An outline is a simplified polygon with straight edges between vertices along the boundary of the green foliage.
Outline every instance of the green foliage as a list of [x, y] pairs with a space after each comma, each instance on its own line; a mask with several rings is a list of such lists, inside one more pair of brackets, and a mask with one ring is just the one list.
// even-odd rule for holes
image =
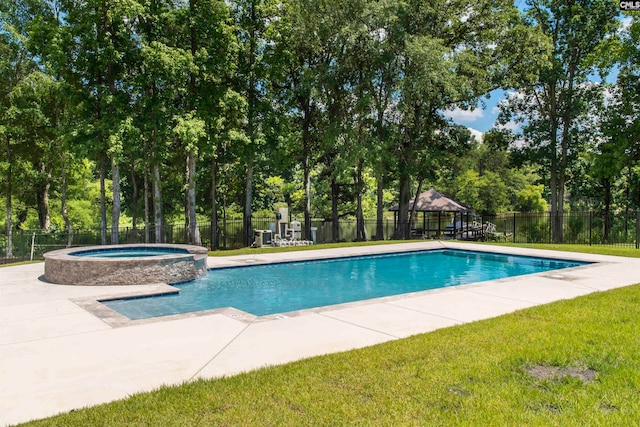
[[173, 117], [176, 124], [173, 130], [176, 137], [184, 146], [186, 152], [194, 151], [197, 155], [197, 145], [201, 138], [206, 137], [206, 125], [204, 121], [194, 116], [192, 111], [183, 117], [179, 116]]
[[[584, 0], [569, 3], [559, 0], [533, 0], [528, 3], [526, 14], [527, 22], [550, 42], [551, 50], [547, 63], [542, 66], [537, 79], [519, 85], [519, 92], [510, 95], [507, 102], [501, 104], [502, 112], [499, 120], [503, 125], [509, 122], [521, 124], [518, 137], [518, 151], [526, 158], [540, 164], [547, 179], [551, 211], [558, 211], [564, 208], [566, 190], [572, 181], [578, 181], [580, 172], [579, 160], [587, 142], [594, 140], [597, 136], [593, 134], [593, 119], [590, 115], [589, 106], [595, 103], [593, 85], [587, 83], [598, 65], [602, 69], [607, 62], [611, 64], [616, 61], [593, 61], [595, 55], [603, 55], [616, 45], [619, 8], [615, 2]], [[554, 240], [562, 241], [563, 224], [558, 222], [552, 226]]]
[[260, 201], [259, 206], [271, 212], [270, 215], [276, 210], [276, 206], [284, 204], [286, 207], [285, 200], [285, 182], [283, 178], [279, 176], [272, 176], [265, 179], [257, 197]]
[[550, 223], [548, 214], [543, 216], [533, 217], [531, 220], [521, 225], [518, 230], [518, 234], [524, 241], [532, 243], [541, 243], [549, 241], [550, 231]]
[[480, 175], [476, 171], [469, 169], [457, 177], [454, 182], [455, 188], [454, 194], [455, 198], [464, 204], [471, 207], [475, 210], [479, 208], [479, 183]]
[[509, 205], [507, 187], [498, 174], [487, 170], [484, 175], [480, 176], [476, 171], [469, 169], [455, 179], [454, 184], [454, 194], [455, 199], [472, 208], [473, 211], [485, 215], [493, 215], [499, 212], [503, 212]]
[[523, 212], [543, 212], [547, 210], [547, 204], [542, 195], [544, 189], [544, 185], [533, 185], [529, 184], [517, 194], [517, 210]]

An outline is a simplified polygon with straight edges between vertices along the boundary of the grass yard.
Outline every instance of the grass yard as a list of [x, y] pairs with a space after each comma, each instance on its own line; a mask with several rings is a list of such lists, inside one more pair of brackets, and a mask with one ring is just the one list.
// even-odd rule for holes
[[30, 264], [44, 262], [41, 260], [36, 260], [32, 261], [23, 261], [8, 263], [4, 264], [0, 264], [0, 268], [6, 267], [10, 267], [14, 266]]
[[536, 249], [556, 250], [563, 251], [586, 253], [616, 256], [633, 257], [640, 257], [640, 249], [637, 249], [633, 246], [594, 246], [571, 244], [532, 244], [519, 243], [515, 244], [511, 243], [490, 243], [492, 244], [502, 246], [507, 246]]
[[[527, 309], [496, 318], [444, 329], [353, 351], [312, 358], [286, 365], [267, 368], [227, 378], [194, 382], [137, 395], [127, 399], [25, 424], [31, 426], [96, 426], [323, 425], [484, 425], [532, 425], [539, 426], [632, 425], [640, 419], [640, 285], [628, 287]], [[639, 250], [597, 247], [599, 253], [640, 256]], [[576, 250], [584, 247], [564, 246], [553, 249]], [[551, 245], [536, 245], [532, 247], [549, 249]]]

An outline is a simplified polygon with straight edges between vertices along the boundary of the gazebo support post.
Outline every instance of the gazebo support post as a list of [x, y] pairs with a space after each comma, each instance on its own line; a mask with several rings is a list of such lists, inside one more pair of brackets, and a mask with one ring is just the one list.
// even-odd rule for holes
[[467, 210], [466, 215], [466, 236], [468, 239], [469, 235], [469, 213]]
[[394, 236], [397, 236], [397, 229], [398, 231], [397, 220], [398, 212], [396, 211], [394, 211]]

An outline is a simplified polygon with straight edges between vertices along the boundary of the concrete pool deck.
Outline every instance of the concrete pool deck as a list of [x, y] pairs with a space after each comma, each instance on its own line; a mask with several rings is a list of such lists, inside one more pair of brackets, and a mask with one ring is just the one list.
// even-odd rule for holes
[[49, 284], [40, 280], [44, 270], [44, 263], [0, 268], [0, 427], [119, 399], [166, 385], [176, 385], [193, 379], [225, 376], [269, 365], [281, 364], [313, 356], [359, 348], [459, 324], [493, 317], [531, 306], [640, 283], [640, 259], [434, 241], [283, 253], [208, 258], [209, 268], [447, 247], [501, 253], [590, 261], [595, 263], [573, 268], [403, 295], [258, 318], [235, 310], [221, 310], [140, 321], [131, 321], [106, 314], [96, 300], [132, 294], [167, 291], [168, 285], [112, 286], [70, 286]]

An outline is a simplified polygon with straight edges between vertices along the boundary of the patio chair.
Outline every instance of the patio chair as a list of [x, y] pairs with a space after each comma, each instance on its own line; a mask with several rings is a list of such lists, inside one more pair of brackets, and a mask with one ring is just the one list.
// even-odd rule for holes
[[287, 247], [292, 245], [293, 241], [288, 239], [284, 239], [279, 235], [281, 234], [275, 234], [273, 239], [272, 241], [272, 245], [278, 247]]
[[505, 241], [512, 236], [512, 233], [498, 232], [496, 228], [496, 225], [492, 223], [487, 221], [486, 226], [485, 234], [486, 238], [491, 240], [498, 241]]

